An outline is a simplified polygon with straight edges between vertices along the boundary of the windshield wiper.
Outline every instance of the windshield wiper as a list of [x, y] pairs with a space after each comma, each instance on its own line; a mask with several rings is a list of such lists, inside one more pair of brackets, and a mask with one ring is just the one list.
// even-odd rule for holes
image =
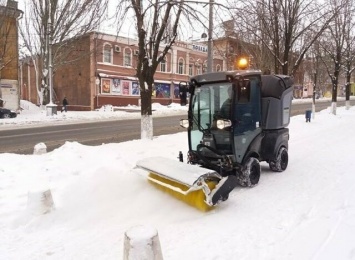
[[195, 114], [192, 114], [192, 118], [194, 123], [198, 126], [199, 131], [203, 132], [204, 133], [209, 131], [209, 128], [206, 128], [206, 129], [202, 127], [202, 125], [200, 123], [200, 116], [197, 118]]

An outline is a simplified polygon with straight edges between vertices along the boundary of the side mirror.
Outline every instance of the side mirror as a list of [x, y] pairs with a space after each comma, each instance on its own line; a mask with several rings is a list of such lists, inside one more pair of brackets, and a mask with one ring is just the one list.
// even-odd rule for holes
[[241, 79], [238, 83], [238, 94], [237, 92], [238, 103], [246, 103], [250, 102], [250, 95], [251, 89], [250, 84], [250, 80], [246, 79]]
[[186, 106], [187, 102], [187, 94], [188, 86], [186, 82], [180, 82], [179, 85], [179, 90], [180, 102], [181, 106]]

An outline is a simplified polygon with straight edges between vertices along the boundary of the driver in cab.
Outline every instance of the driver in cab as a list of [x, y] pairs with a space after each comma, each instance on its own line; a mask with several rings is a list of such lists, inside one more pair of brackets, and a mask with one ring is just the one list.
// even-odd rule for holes
[[229, 87], [227, 91], [228, 93], [228, 97], [224, 102], [221, 107], [219, 114], [219, 118], [220, 117], [224, 119], [231, 119], [231, 115], [232, 97], [232, 87]]

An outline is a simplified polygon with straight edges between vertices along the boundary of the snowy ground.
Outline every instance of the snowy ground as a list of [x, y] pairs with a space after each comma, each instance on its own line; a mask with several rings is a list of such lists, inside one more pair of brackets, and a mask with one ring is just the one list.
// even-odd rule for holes
[[[79, 121], [102, 120], [108, 120], [140, 118], [140, 107], [134, 106], [118, 107], [114, 107], [110, 105], [104, 106], [95, 111], [74, 111], [62, 112], [58, 111], [56, 115], [51, 116], [47, 116], [47, 112], [45, 109], [41, 109], [37, 106], [31, 103], [22, 100], [20, 103], [22, 110], [16, 118], [8, 119], [0, 119], [0, 125], [3, 129], [7, 128], [32, 126], [50, 124], [63, 124], [74, 123]], [[180, 104], [174, 103], [168, 106], [164, 106], [157, 103], [152, 104], [153, 116], [163, 116], [175, 114], [187, 114], [187, 106], [182, 107]]]
[[[39, 108], [39, 107], [27, 101], [21, 100], [20, 104], [21, 112], [16, 118], [10, 119], [0, 119], [0, 130], [3, 129], [34, 126], [50, 124], [63, 124], [74, 123], [79, 121], [102, 120], [122, 120], [127, 119], [140, 118], [140, 107], [132, 105], [124, 107], [114, 107], [109, 105], [101, 107], [101, 108], [95, 111], [70, 111], [62, 113], [59, 110], [56, 115], [51, 116], [47, 116], [47, 111]], [[183, 107], [176, 103], [173, 103], [168, 106], [164, 106], [157, 103], [152, 104], [153, 117], [161, 117], [174, 114], [177, 115], [181, 114], [185, 115], [187, 112], [187, 106]], [[308, 99], [295, 99], [291, 102], [294, 104], [299, 103], [309, 103], [311, 108], [312, 99], [306, 98]], [[316, 100], [316, 103], [322, 101], [329, 101], [332, 99], [326, 98]], [[338, 97], [339, 101], [345, 99], [342, 97]], [[355, 100], [354, 95], [350, 99]]]
[[[290, 126], [289, 165], [284, 173], [272, 173], [266, 164], [262, 164], [262, 175], [258, 186], [250, 189], [238, 187], [232, 192], [229, 199], [208, 213], [203, 213], [157, 190], [146, 181], [140, 170], [134, 169], [137, 160], [151, 156], [162, 156], [175, 159], [180, 151], [187, 152], [187, 133], [160, 136], [150, 140], [137, 140], [116, 144], [107, 144], [95, 147], [69, 142], [50, 153], [39, 155], [0, 154], [0, 259], [122, 259], [124, 234], [129, 228], [139, 225], [156, 228], [158, 231], [164, 259], [182, 260], [263, 259], [355, 259], [355, 196], [354, 191], [355, 145], [355, 107], [347, 110], [340, 106], [335, 117], [327, 110], [317, 113], [311, 123], [306, 123], [303, 115], [292, 117]], [[50, 188], [56, 208], [49, 213], [42, 215], [35, 214], [27, 205], [30, 195]], [[67, 112], [65, 120], [77, 112]], [[28, 116], [28, 123], [36, 121]], [[21, 123], [22, 113], [17, 119]], [[111, 112], [131, 114], [126, 112]]]

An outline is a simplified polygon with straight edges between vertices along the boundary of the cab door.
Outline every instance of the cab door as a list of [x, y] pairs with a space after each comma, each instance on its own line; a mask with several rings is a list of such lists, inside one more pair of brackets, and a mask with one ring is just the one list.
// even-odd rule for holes
[[260, 76], [254, 76], [244, 77], [236, 81], [236, 89], [234, 97], [234, 104], [232, 113], [233, 121], [233, 136], [234, 142], [235, 158], [238, 163], [242, 163], [244, 157], [251, 143], [261, 132], [260, 124], [261, 116], [261, 81]]

